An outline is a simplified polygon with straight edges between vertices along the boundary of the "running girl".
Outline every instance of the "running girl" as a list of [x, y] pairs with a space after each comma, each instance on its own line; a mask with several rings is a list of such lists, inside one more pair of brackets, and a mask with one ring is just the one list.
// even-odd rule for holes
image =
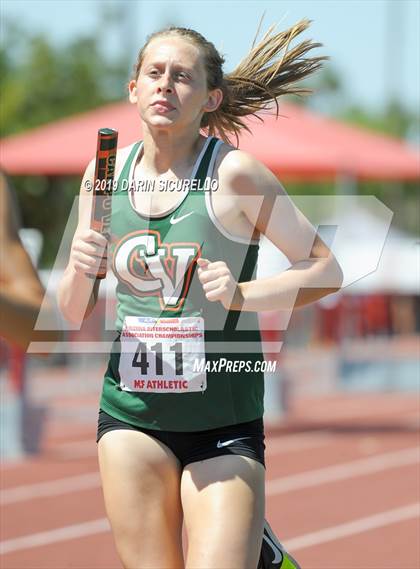
[[[109, 256], [117, 281], [117, 336], [105, 375], [98, 426], [98, 448], [105, 503], [120, 558], [125, 568], [249, 569], [259, 567], [297, 567], [286, 554], [279, 556], [264, 537], [264, 485], [263, 372], [243, 373], [194, 371], [195, 358], [262, 361], [257, 312], [303, 306], [339, 289], [342, 272], [333, 256], [303, 215], [295, 208], [277, 179], [261, 162], [230, 144], [246, 126], [244, 118], [272, 105], [281, 94], [303, 92], [296, 83], [318, 69], [323, 58], [307, 56], [318, 45], [306, 40], [290, 50], [289, 43], [309, 25], [307, 20], [282, 33], [268, 32], [231, 75], [222, 73], [223, 59], [212, 44], [194, 30], [172, 27], [153, 34], [141, 49], [129, 87], [129, 101], [137, 107], [144, 139], [118, 151], [116, 173], [120, 186], [114, 194]], [[87, 316], [95, 305], [98, 288], [86, 274], [96, 274], [107, 240], [90, 229], [90, 195], [85, 186], [93, 178], [93, 161], [87, 168], [81, 188], [79, 222], [72, 245], [69, 263], [59, 288], [59, 304], [67, 318], [76, 322]], [[270, 278], [255, 280], [259, 235], [264, 234], [292, 261], [290, 270]], [[200, 188], [207, 178], [217, 181], [217, 191], [192, 190], [192, 183], [182, 192], [159, 192], [161, 185], [196, 179]], [[185, 561], [181, 537], [183, 520], [189, 537]], [[262, 543], [274, 551], [272, 558], [261, 554]]]

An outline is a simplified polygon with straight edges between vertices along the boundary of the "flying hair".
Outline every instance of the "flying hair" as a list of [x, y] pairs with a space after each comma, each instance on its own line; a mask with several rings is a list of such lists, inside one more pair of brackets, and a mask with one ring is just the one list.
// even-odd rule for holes
[[235, 138], [238, 147], [240, 131], [244, 130], [251, 132], [244, 119], [252, 115], [263, 121], [261, 113], [275, 108], [276, 117], [279, 116], [278, 98], [285, 95], [307, 95], [312, 90], [298, 85], [301, 81], [321, 68], [323, 62], [329, 58], [322, 56], [308, 56], [309, 52], [323, 45], [309, 40], [304, 40], [292, 47], [292, 42], [309, 27], [311, 20], [303, 19], [285, 31], [275, 32], [276, 25], [271, 25], [262, 38], [257, 42], [261, 21], [258, 28], [251, 50], [232, 72], [224, 74], [223, 69], [224, 58], [220, 55], [215, 46], [196, 31], [180, 27], [169, 27], [154, 33], [148, 37], [146, 43], [141, 50], [134, 68], [134, 78], [138, 77], [146, 49], [153, 39], [168, 36], [177, 36], [190, 41], [202, 51], [207, 77], [208, 90], [219, 88], [223, 93], [223, 101], [215, 111], [203, 114], [200, 127], [206, 130], [209, 135], [219, 136], [224, 142], [231, 144], [231, 136]]

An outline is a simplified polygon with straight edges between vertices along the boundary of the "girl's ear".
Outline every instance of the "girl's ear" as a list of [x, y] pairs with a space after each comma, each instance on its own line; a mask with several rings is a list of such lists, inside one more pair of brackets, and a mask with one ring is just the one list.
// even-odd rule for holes
[[129, 83], [128, 87], [129, 93], [129, 99], [130, 103], [137, 103], [137, 84], [135, 80], [131, 80]]
[[217, 110], [217, 108], [221, 105], [223, 98], [223, 93], [221, 89], [215, 89], [211, 91], [210, 90], [207, 101], [203, 107], [204, 112], [211, 112]]

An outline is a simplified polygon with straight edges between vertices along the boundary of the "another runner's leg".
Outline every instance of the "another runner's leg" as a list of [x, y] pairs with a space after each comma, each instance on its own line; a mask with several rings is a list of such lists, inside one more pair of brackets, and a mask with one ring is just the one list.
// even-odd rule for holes
[[264, 520], [264, 529], [263, 538], [260, 557], [257, 569], [301, 569], [296, 561], [285, 549], [283, 545], [282, 545], [273, 531], [267, 520]]

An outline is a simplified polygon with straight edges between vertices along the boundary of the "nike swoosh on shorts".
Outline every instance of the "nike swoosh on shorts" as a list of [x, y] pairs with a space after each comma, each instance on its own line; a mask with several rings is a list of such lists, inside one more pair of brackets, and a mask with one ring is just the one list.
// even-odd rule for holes
[[252, 437], [241, 437], [243, 438], [238, 438], [222, 442], [219, 440], [217, 443], [217, 448], [222, 448], [226, 446], [230, 445], [235, 442], [238, 441], [251, 438]]

